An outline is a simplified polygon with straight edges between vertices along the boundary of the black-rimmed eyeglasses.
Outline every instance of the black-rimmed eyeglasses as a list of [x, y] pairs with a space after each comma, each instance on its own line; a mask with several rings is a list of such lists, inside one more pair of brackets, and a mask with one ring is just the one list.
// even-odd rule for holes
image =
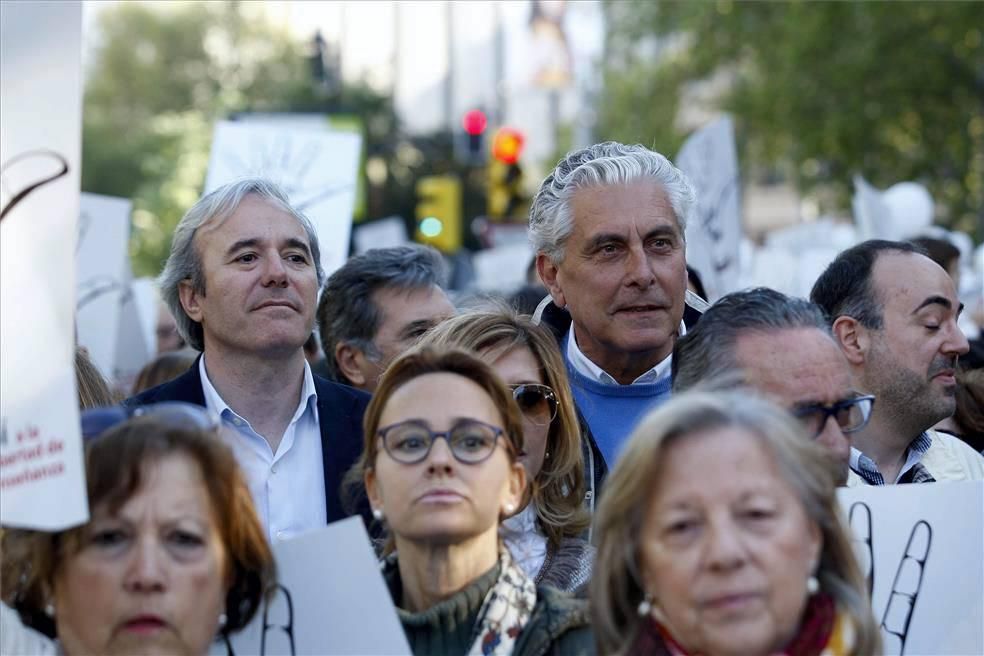
[[556, 416], [558, 404], [554, 391], [547, 385], [535, 383], [523, 383], [509, 386], [516, 401], [523, 415], [533, 423], [542, 426], [549, 425]]
[[476, 420], [467, 419], [458, 421], [450, 430], [441, 432], [434, 431], [422, 420], [408, 420], [379, 429], [376, 434], [382, 439], [384, 448], [393, 459], [403, 464], [416, 464], [426, 459], [433, 445], [439, 437], [446, 440], [455, 459], [464, 464], [478, 464], [489, 458], [495, 449], [499, 437], [504, 433], [504, 429]]
[[803, 405], [793, 408], [792, 412], [802, 423], [812, 438], [818, 437], [823, 430], [828, 418], [833, 417], [843, 433], [851, 433], [861, 429], [866, 425], [870, 417], [875, 397], [869, 395], [847, 399], [831, 404], [815, 404]]
[[80, 417], [83, 440], [91, 440], [129, 419], [144, 416], [153, 417], [174, 428], [189, 430], [214, 431], [218, 429], [221, 423], [218, 417], [201, 406], [183, 402], [172, 401], [132, 407], [120, 406], [103, 407], [84, 410]]

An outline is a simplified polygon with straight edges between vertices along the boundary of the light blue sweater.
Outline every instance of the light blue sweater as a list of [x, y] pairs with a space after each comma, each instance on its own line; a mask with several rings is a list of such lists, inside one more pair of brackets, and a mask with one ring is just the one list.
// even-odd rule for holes
[[613, 385], [597, 382], [578, 372], [567, 358], [566, 349], [562, 349], [567, 366], [572, 392], [578, 408], [584, 417], [609, 468], [613, 467], [622, 448], [628, 437], [637, 424], [647, 412], [669, 398], [671, 387], [671, 378], [668, 374], [654, 383], [644, 383], [628, 385]]

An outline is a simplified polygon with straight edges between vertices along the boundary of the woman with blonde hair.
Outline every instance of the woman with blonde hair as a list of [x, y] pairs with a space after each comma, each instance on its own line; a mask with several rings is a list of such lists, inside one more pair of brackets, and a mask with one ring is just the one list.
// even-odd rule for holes
[[601, 654], [789, 655], [794, 656], [845, 655], [865, 656], [880, 652], [880, 639], [866, 590], [835, 496], [836, 468], [823, 449], [803, 435], [794, 420], [776, 406], [749, 393], [733, 392], [692, 392], [678, 396], [647, 416], [637, 427], [609, 478], [594, 521], [598, 550], [591, 590], [593, 624]]
[[518, 512], [503, 523], [503, 536], [507, 545], [528, 575], [537, 581], [575, 594], [585, 588], [590, 577], [593, 549], [583, 537], [591, 519], [585, 507], [585, 478], [579, 425], [562, 357], [552, 336], [543, 328], [505, 306], [492, 309], [471, 312], [446, 320], [424, 335], [420, 344], [443, 348], [457, 347], [470, 350], [490, 365], [509, 387], [523, 415], [524, 451], [520, 458], [530, 481], [529, 492]]

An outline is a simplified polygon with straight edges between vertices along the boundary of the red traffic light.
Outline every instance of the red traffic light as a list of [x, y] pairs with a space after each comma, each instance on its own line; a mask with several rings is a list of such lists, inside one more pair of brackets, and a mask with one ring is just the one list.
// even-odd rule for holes
[[481, 135], [485, 130], [487, 126], [487, 117], [481, 110], [475, 109], [467, 112], [464, 116], [462, 122], [463, 127], [467, 134], [474, 136]]
[[492, 152], [494, 158], [508, 165], [516, 164], [521, 154], [525, 139], [522, 133], [517, 130], [510, 128], [502, 128], [497, 132], [493, 141]]

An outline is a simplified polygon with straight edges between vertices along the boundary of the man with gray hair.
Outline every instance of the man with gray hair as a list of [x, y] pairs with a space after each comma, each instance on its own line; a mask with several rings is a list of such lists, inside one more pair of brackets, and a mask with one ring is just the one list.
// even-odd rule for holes
[[683, 391], [699, 385], [715, 387], [743, 384], [754, 388], [788, 408], [803, 424], [808, 435], [824, 446], [838, 463], [842, 473], [841, 482], [846, 482], [851, 451], [850, 434], [863, 428], [870, 416], [875, 397], [861, 395], [854, 391], [847, 361], [833, 337], [821, 309], [809, 301], [788, 296], [769, 288], [758, 288], [725, 295], [705, 311], [699, 323], [675, 344], [673, 363], [673, 391]]
[[245, 179], [222, 187], [204, 196], [186, 213], [175, 230], [169, 257], [159, 280], [162, 296], [173, 314], [183, 340], [203, 353], [186, 374], [126, 401], [133, 406], [176, 400], [206, 407], [235, 429], [226, 434], [247, 478], [259, 514], [271, 541], [287, 538], [345, 516], [340, 496], [341, 479], [362, 451], [361, 421], [369, 397], [362, 392], [313, 376], [302, 349], [312, 330], [319, 286], [323, 280], [317, 236], [310, 221], [291, 206], [283, 190], [263, 179]]
[[351, 258], [330, 276], [324, 289], [317, 312], [318, 329], [326, 358], [326, 368], [334, 380], [371, 392], [375, 390], [378, 378], [393, 360], [412, 346], [423, 333], [433, 326], [454, 314], [455, 310], [443, 289], [446, 283], [446, 267], [440, 254], [429, 246], [407, 245], [373, 250]]
[[699, 310], [687, 305], [687, 276], [685, 254], [685, 227], [697, 197], [686, 177], [663, 156], [644, 147], [607, 142], [569, 153], [545, 179], [532, 202], [529, 228], [536, 255], [537, 271], [550, 296], [541, 303], [534, 318], [553, 328], [567, 363], [574, 398], [594, 440], [588, 456], [601, 456], [603, 465], [612, 465], [622, 445], [639, 418], [670, 393], [671, 355], [676, 338], [699, 318]]

